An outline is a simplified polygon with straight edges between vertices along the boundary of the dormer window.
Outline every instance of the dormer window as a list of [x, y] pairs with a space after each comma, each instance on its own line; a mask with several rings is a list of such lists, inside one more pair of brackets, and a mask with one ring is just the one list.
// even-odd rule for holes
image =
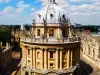
[[65, 15], [63, 15], [63, 18], [65, 18]]
[[40, 19], [41, 17], [40, 13], [39, 15], [38, 15]]
[[50, 14], [50, 17], [53, 18], [55, 16], [52, 14]]

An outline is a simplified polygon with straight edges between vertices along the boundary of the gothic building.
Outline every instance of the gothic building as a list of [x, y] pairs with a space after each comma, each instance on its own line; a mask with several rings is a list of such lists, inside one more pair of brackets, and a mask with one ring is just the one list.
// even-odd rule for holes
[[32, 28], [30, 33], [25, 33], [23, 34], [27, 34], [21, 38], [22, 56], [21, 75], [73, 75], [78, 72], [77, 71], [76, 69], [77, 69], [80, 58], [80, 41], [78, 37], [72, 36], [71, 30], [71, 26], [70, 19], [68, 18], [66, 18], [66, 14], [65, 14], [63, 9], [54, 1], [56, 0], [48, 0], [48, 4], [47, 4], [40, 9], [34, 19], [33, 22]]
[[0, 75], [4, 75], [2, 74], [7, 73], [6, 70], [7, 72], [7, 67], [12, 60], [12, 45], [11, 47], [9, 43], [6, 43], [6, 46], [3, 45], [1, 41], [0, 43]]
[[98, 70], [100, 70], [100, 36], [88, 35], [84, 34], [86, 35], [81, 35], [82, 38], [81, 43], [81, 47], [83, 55], [83, 59], [84, 57], [88, 62], [92, 64], [96, 67], [97, 67]]

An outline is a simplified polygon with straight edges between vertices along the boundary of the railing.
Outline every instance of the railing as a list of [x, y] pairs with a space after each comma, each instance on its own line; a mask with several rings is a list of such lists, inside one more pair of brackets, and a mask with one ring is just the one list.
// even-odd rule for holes
[[22, 40], [22, 41], [34, 43], [62, 43], [75, 42], [79, 42], [80, 40], [80, 38], [79, 37], [67, 38], [38, 38], [28, 37], [24, 37]]

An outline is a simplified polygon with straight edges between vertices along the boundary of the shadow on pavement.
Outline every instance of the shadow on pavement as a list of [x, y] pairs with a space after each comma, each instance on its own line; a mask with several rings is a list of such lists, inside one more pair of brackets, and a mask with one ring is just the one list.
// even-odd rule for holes
[[86, 63], [82, 60], [80, 60], [80, 66], [82, 70], [82, 75], [89, 75], [93, 72], [93, 68], [88, 64]]
[[19, 59], [12, 59], [12, 62], [8, 65], [8, 69], [11, 75], [12, 73], [13, 72], [19, 69], [18, 64], [19, 64], [21, 60]]

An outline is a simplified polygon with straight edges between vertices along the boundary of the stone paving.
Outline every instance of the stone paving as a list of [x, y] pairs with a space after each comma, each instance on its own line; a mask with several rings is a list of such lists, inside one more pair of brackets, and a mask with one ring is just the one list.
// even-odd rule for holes
[[9, 70], [10, 75], [16, 75], [17, 71], [19, 71], [20, 67], [19, 63], [20, 63], [21, 60], [19, 55], [21, 54], [18, 52], [13, 52], [12, 55], [12, 62], [7, 66], [8, 68], [8, 72]]
[[96, 69], [98, 68], [92, 64], [91, 61], [89, 61], [82, 57], [81, 59], [81, 63], [86, 71], [87, 71], [89, 75], [100, 75], [100, 70]]

